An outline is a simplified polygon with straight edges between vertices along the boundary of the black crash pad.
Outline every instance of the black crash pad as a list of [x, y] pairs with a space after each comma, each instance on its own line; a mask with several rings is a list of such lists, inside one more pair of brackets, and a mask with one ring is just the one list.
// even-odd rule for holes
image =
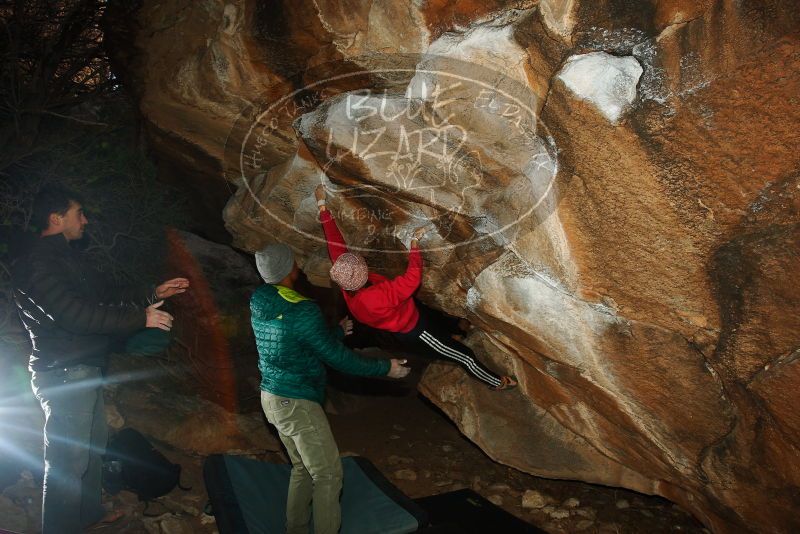
[[415, 499], [416, 503], [420, 505], [429, 515], [431, 526], [422, 531], [426, 534], [541, 534], [545, 532], [505, 511], [470, 489], [463, 489], [455, 491], [427, 497]]

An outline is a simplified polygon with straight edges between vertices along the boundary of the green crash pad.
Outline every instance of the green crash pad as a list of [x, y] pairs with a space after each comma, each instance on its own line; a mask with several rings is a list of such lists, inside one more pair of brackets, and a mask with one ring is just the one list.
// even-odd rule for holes
[[[212, 510], [221, 534], [276, 534], [285, 532], [285, 511], [291, 466], [286, 464], [272, 464], [239, 456], [213, 455], [206, 459], [204, 466], [204, 478]], [[347, 457], [342, 459], [344, 478], [341, 500], [342, 510], [342, 523], [340, 534], [401, 534], [415, 532], [427, 524], [427, 513], [389, 482], [369, 461], [362, 457]]]

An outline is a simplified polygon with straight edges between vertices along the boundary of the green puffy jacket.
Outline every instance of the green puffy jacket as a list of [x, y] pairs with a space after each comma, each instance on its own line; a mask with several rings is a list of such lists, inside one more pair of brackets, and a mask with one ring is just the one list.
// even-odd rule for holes
[[345, 347], [341, 342], [341, 328], [336, 328], [337, 335], [327, 327], [317, 304], [292, 290], [281, 286], [263, 285], [256, 290], [251, 298], [251, 320], [259, 355], [259, 368], [262, 376], [261, 389], [280, 396], [323, 402], [326, 379], [326, 372], [323, 363], [345, 373], [366, 376], [382, 376], [387, 374], [390, 368], [390, 361], [365, 359]]

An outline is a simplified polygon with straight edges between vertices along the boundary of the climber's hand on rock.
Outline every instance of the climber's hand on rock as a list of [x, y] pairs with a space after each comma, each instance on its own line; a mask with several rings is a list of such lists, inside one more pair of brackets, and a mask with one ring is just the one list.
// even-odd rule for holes
[[412, 234], [412, 238], [418, 241], [427, 233], [427, 230], [425, 226], [421, 227], [419, 227], [414, 230]]
[[314, 195], [315, 194], [316, 201], [325, 201], [326, 199], [326, 193], [324, 184], [319, 184], [315, 189]]
[[410, 373], [410, 368], [404, 365], [408, 361], [405, 359], [390, 359], [391, 365], [389, 372], [387, 374], [388, 377], [398, 379], [406, 377]]
[[412, 234], [412, 238], [410, 244], [410, 248], [414, 249], [418, 248], [419, 240], [423, 237], [426, 232], [426, 227], [419, 227], [414, 230]]

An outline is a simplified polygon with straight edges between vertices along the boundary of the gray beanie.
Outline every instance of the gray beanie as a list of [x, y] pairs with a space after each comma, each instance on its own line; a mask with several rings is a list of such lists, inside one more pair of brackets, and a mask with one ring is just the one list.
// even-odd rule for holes
[[291, 248], [284, 244], [280, 243], [269, 245], [255, 254], [256, 265], [259, 272], [266, 283], [270, 284], [274, 284], [282, 280], [291, 273], [294, 265], [294, 254]]

